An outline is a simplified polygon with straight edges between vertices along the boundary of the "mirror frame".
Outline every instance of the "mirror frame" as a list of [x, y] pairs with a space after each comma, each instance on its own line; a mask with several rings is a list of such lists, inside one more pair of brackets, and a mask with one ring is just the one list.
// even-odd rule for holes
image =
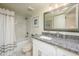
[[[78, 29], [45, 29], [45, 14], [50, 13], [55, 10], [69, 6], [76, 4], [78, 3], [70, 3], [70, 4], [65, 5], [67, 6], [62, 6], [53, 10], [46, 12], [43, 14], [43, 19], [44, 23], [43, 21], [44, 25], [43, 23], [44, 28], [43, 26], [44, 30], [45, 31], [56, 31], [69, 32], [79, 32], [79, 26], [78, 27]], [[78, 25], [79, 25], [79, 16], [78, 18]], [[79, 10], [79, 8], [77, 9]], [[79, 15], [79, 11], [78, 12]], [[78, 5], [79, 5], [79, 4], [78, 4]]]

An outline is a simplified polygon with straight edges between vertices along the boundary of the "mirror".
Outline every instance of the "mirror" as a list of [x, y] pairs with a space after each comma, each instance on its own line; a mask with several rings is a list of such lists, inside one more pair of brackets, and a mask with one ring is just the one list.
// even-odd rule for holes
[[68, 4], [65, 6], [63, 6], [48, 12], [44, 13], [44, 29], [47, 30], [55, 30], [68, 31], [78, 31], [78, 4]]

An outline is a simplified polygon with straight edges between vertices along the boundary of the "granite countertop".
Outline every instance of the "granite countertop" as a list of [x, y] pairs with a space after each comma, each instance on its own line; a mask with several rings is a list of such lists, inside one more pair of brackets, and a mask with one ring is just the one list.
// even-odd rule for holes
[[64, 39], [60, 38], [52, 37], [52, 40], [40, 39], [40, 36], [38, 35], [33, 36], [31, 37], [34, 38], [38, 40], [42, 41], [49, 44], [58, 46], [59, 47], [66, 49], [73, 52], [77, 54], [79, 54], [79, 42], [78, 44], [79, 40], [77, 39], [78, 40], [74, 39]]

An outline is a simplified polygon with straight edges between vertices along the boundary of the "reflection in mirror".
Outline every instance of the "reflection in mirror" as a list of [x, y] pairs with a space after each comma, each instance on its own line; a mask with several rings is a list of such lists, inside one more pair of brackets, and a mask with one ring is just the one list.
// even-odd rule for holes
[[69, 4], [67, 5], [66, 5], [62, 7], [55, 9], [49, 12], [44, 13], [44, 29], [51, 30], [77, 30], [78, 28], [78, 4]]
[[76, 21], [77, 21], [76, 16], [76, 7], [70, 8], [71, 9], [70, 11], [69, 9], [66, 15], [66, 22], [65, 20], [66, 24], [66, 29], [76, 29], [77, 28]]
[[[64, 29], [65, 27], [65, 14], [60, 14], [62, 15], [58, 15], [54, 17], [54, 29]], [[52, 27], [52, 29], [53, 29], [53, 28]]]
[[49, 13], [45, 15], [45, 27], [46, 29], [50, 29], [54, 28], [54, 22], [53, 17], [53, 13]]

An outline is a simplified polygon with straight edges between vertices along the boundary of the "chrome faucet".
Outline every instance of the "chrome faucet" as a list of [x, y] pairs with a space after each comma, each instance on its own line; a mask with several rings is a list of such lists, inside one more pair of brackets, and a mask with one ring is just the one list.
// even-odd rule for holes
[[60, 38], [65, 39], [65, 34], [57, 32], [56, 34], [58, 39], [59, 38], [62, 37]]

